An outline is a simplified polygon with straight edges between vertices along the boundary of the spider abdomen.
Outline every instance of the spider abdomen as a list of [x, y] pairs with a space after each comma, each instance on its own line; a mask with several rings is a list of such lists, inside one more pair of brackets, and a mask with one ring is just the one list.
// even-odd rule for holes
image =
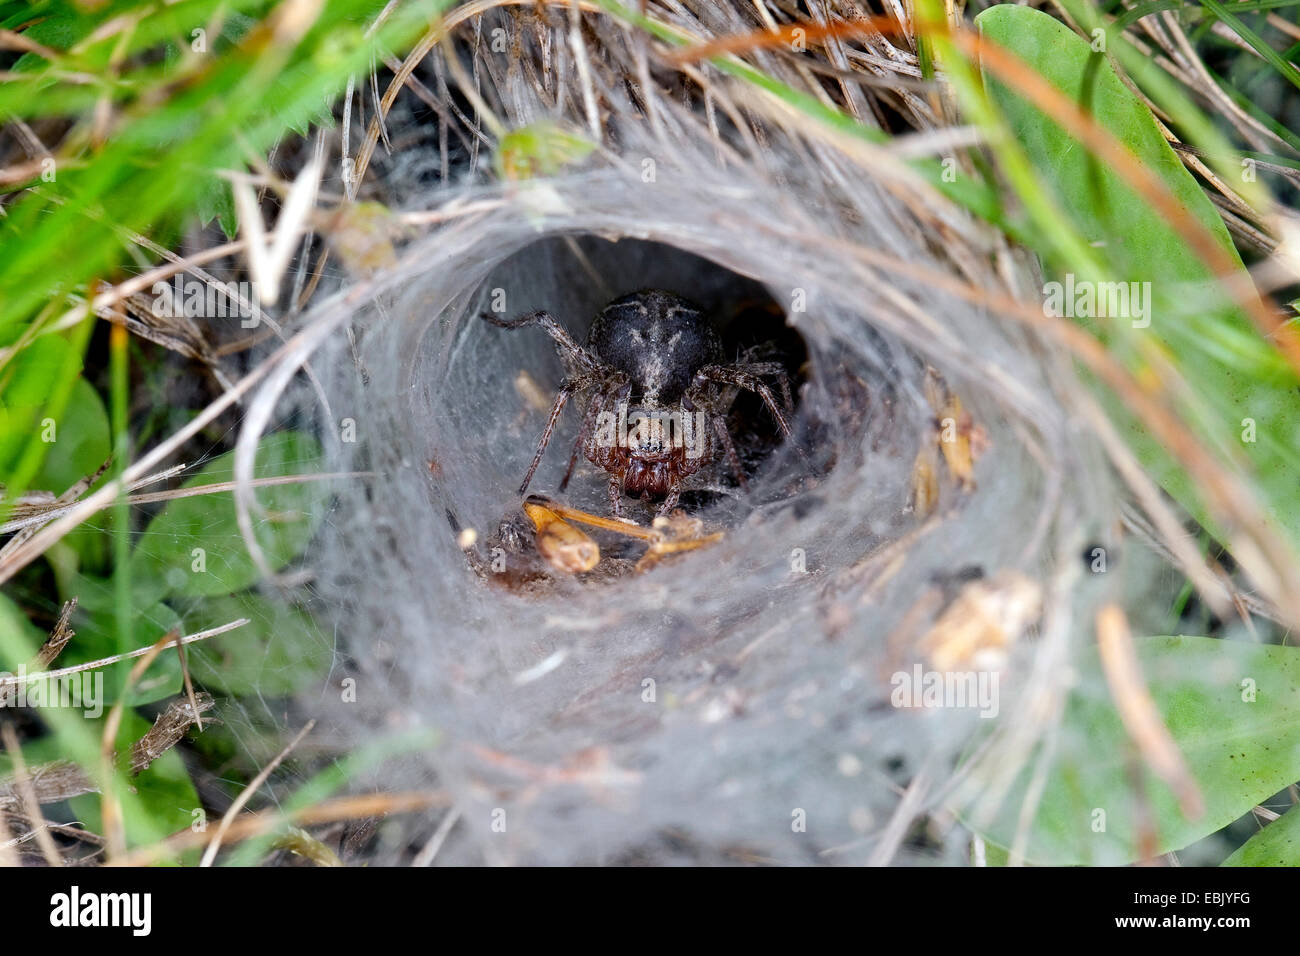
[[723, 352], [720, 338], [700, 307], [674, 294], [659, 290], [645, 290], [615, 299], [596, 316], [588, 335], [588, 346], [605, 362], [627, 375], [633, 389], [632, 400], [650, 405], [668, 406], [678, 404], [698, 371], [705, 366], [722, 362]]

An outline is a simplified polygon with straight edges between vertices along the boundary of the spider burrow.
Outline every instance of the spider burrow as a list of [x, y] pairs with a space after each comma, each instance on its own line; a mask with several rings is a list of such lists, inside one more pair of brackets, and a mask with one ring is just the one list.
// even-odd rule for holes
[[[725, 456], [743, 489], [748, 486], [725, 419], [739, 388], [757, 393], [772, 415], [784, 439], [790, 440], [793, 410], [788, 375], [782, 363], [742, 361], [724, 365], [721, 338], [698, 306], [670, 292], [650, 289], [624, 295], [605, 306], [593, 322], [583, 347], [547, 311], [536, 311], [508, 321], [483, 312], [482, 319], [506, 330], [538, 325], [554, 339], [566, 372], [519, 492], [526, 493], [566, 403], [577, 394], [582, 402], [581, 424], [560, 489], [565, 490], [580, 453], [609, 474], [608, 493], [612, 514], [621, 518], [623, 495], [661, 501], [657, 514], [665, 515], [677, 507], [685, 481], [721, 454]], [[766, 377], [776, 381], [784, 407], [779, 406]]]

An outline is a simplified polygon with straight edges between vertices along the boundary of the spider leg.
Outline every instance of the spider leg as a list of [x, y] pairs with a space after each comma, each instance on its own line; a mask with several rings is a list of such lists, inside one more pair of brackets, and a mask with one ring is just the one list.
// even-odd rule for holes
[[565, 474], [559, 486], [561, 493], [565, 490], [570, 479], [580, 453], [583, 449], [592, 429], [602, 412], [609, 411], [611, 403], [616, 409], [620, 401], [626, 401], [631, 389], [624, 376], [618, 375], [606, 379], [603, 385], [593, 395], [588, 403], [584, 419], [573, 447]]
[[715, 482], [707, 483], [694, 484], [688, 489], [684, 486], [683, 490], [689, 490], [701, 492], [707, 492], [721, 495], [732, 498], [739, 498], [743, 496], [744, 491], [731, 486]]
[[519, 490], [519, 494], [523, 495], [526, 491], [542, 458], [552, 436], [556, 424], [564, 406], [572, 395], [586, 384], [582, 381], [566, 380], [561, 385], [556, 397], [549, 417], [538, 442], [534, 456]]
[[589, 373], [596, 373], [602, 368], [602, 364], [593, 354], [583, 347], [546, 311], [535, 311], [510, 320], [505, 320], [486, 312], [479, 313], [482, 319], [497, 327], [507, 329], [517, 329], [533, 325], [541, 326], [556, 343], [562, 355], [568, 358], [579, 368]]
[[569, 461], [562, 479], [558, 487], [559, 492], [564, 492], [570, 480], [589, 428], [591, 417], [589, 413], [573, 445]]
[[621, 476], [612, 474], [609, 479], [608, 484], [608, 492], [612, 515], [617, 518], [622, 518], [622, 480]]
[[682, 483], [680, 479], [671, 483], [666, 496], [656, 512], [656, 516], [666, 516], [678, 505], [682, 490]]
[[793, 418], [793, 405], [788, 373], [784, 365], [778, 362], [770, 361], [768, 362], [742, 362], [730, 367], [755, 375], [766, 375], [775, 378], [781, 391], [785, 413]]
[[741, 488], [747, 492], [748, 484], [732, 440], [722, 416], [715, 414], [712, 418], [713, 426], [723, 448], [724, 452]]
[[593, 399], [589, 404], [581, 426], [572, 448], [570, 458], [564, 475], [559, 485], [559, 491], [564, 492], [570, 480], [580, 453], [595, 421], [603, 407], [603, 402]]
[[726, 366], [710, 365], [702, 368], [696, 373], [695, 384], [701, 385], [707, 381], [733, 385], [757, 393], [762, 399], [775, 420], [785, 440], [791, 440], [791, 431], [785, 415], [777, 405], [770, 387], [746, 366]]

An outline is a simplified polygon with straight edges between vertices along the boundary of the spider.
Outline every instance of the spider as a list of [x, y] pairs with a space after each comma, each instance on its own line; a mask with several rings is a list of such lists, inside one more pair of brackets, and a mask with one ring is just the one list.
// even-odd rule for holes
[[[612, 515], [622, 517], [622, 496], [661, 500], [657, 514], [666, 515], [677, 506], [685, 480], [723, 452], [743, 489], [747, 484], [725, 419], [739, 388], [758, 393], [786, 440], [791, 435], [788, 419], [793, 413], [788, 376], [782, 363], [743, 361], [724, 365], [722, 341], [700, 307], [670, 292], [652, 289], [626, 294], [605, 306], [592, 323], [584, 348], [548, 312], [538, 310], [507, 321], [482, 312], [482, 319], [506, 330], [538, 325], [554, 339], [566, 372], [519, 492], [524, 495], [543, 456], [563, 408], [574, 394], [585, 397], [582, 422], [560, 489], [565, 490], [580, 452], [609, 474], [608, 493]], [[777, 382], [785, 408], [779, 407], [765, 376]]]

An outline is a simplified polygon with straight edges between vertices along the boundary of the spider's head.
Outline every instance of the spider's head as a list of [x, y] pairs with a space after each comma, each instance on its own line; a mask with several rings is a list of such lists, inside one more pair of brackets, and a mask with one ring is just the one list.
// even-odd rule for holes
[[627, 450], [632, 457], [647, 460], [661, 460], [671, 455], [675, 444], [681, 446], [680, 426], [681, 422], [680, 414], [656, 409], [633, 408], [628, 412], [627, 425]]

